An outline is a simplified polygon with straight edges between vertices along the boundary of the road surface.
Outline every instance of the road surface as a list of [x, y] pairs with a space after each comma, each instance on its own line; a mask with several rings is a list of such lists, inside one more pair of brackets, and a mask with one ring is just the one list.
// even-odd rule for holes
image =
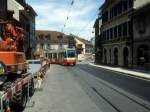
[[82, 63], [74, 67], [68, 66], [66, 66], [52, 65], [50, 70], [47, 72], [46, 77], [47, 77], [43, 84], [43, 90], [41, 91], [36, 91], [36, 92], [27, 105], [26, 110], [25, 108], [24, 112], [150, 112], [150, 88], [149, 90], [150, 85], [150, 81], [127, 76], [120, 74], [104, 70], [99, 68], [93, 67], [85, 63], [86, 64]]

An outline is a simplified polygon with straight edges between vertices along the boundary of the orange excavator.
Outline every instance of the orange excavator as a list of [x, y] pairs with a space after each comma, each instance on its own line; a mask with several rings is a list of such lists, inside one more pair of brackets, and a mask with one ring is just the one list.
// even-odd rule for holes
[[24, 38], [25, 38], [24, 34], [24, 30], [20, 27], [14, 26], [12, 21], [4, 22], [5, 21], [0, 21], [0, 103], [0, 112], [10, 112], [10, 109], [17, 106], [17, 108], [23, 109], [26, 105], [28, 97], [34, 94], [34, 81], [32, 76], [31, 75], [27, 70], [28, 68], [25, 56], [24, 45]]
[[24, 54], [23, 43], [24, 36], [23, 33], [23, 29], [19, 27], [14, 27], [12, 23], [12, 22], [3, 23], [5, 22], [1, 23], [0, 24], [2, 24], [4, 26], [4, 30], [1, 37], [0, 44], [0, 60], [5, 63], [5, 64], [7, 68], [7, 72], [12, 73], [16, 73], [20, 71], [26, 71], [25, 64], [26, 66], [25, 52]]

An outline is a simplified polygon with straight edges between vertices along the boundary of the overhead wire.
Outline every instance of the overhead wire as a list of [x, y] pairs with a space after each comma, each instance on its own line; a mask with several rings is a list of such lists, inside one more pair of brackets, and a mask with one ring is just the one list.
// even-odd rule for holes
[[[90, 23], [94, 21], [92, 20], [96, 20], [94, 19], [98, 16], [97, 12], [96, 15], [89, 21], [81, 28], [77, 34], [78, 36], [79, 34], [79, 33], [83, 32], [88, 26], [88, 25], [92, 24]], [[90, 26], [90, 28], [91, 28], [91, 27]]]
[[61, 31], [62, 32], [64, 32], [64, 28], [65, 28], [69, 19], [70, 14], [71, 12], [72, 6], [73, 6], [75, 1], [73, 0], [72, 0], [69, 6], [69, 8], [66, 19], [65, 20], [63, 27]]
[[[64, 29], [67, 25], [68, 20], [70, 19], [70, 15], [72, 7], [74, 4], [75, 0], [72, 0], [70, 4], [69, 10], [65, 21], [64, 24], [63, 29], [62, 27], [62, 32], [64, 32]], [[95, 17], [96, 18], [98, 14], [96, 12], [96, 15], [89, 21], [79, 30], [81, 31], [77, 31], [79, 32], [75, 35], [79, 35], [79, 33], [84, 31], [87, 27], [87, 26], [91, 24], [91, 21], [92, 23], [94, 19], [95, 21]], [[86, 5], [86, 2], [89, 0], [84, 0], [83, 4], [80, 9], [81, 12], [85, 7]], [[90, 26], [90, 28], [91, 28], [91, 27]]]

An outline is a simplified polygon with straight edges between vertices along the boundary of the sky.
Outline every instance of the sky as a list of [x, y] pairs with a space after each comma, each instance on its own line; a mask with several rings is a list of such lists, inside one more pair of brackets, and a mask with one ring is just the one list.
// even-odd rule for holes
[[[38, 15], [36, 18], [36, 29], [39, 30], [45, 30], [58, 31], [62, 32], [66, 34], [73, 34], [81, 37], [85, 39], [90, 40], [91, 37], [95, 37], [94, 36], [93, 30], [94, 32], [93, 26], [96, 19], [98, 15], [99, 10], [98, 10], [101, 5], [104, 1], [105, 0], [26, 0], [28, 4], [30, 4], [35, 10]], [[68, 16], [68, 20], [67, 18]]]

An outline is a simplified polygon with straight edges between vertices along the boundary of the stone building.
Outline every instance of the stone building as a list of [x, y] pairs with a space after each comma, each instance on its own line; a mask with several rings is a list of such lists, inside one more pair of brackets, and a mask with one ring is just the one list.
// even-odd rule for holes
[[133, 61], [134, 67], [142, 69], [149, 69], [150, 71], [150, 12], [149, 14], [150, 10], [150, 0], [148, 0], [144, 2], [144, 0], [143, 1], [137, 0], [135, 4], [135, 9], [136, 9], [133, 14], [133, 33], [134, 37], [133, 48], [134, 46], [133, 51]]
[[[150, 26], [149, 17], [148, 10], [149, 12], [149, 0], [105, 0], [104, 4], [100, 7], [100, 11], [102, 19], [102, 25], [100, 28], [100, 34], [96, 37], [99, 39], [98, 44], [97, 46], [101, 46], [99, 50], [100, 52], [101, 50], [102, 56], [97, 60], [100, 60], [99, 63], [116, 66], [129, 67], [139, 67], [144, 65], [144, 68], [150, 68], [149, 65], [149, 44], [150, 46], [149, 39], [150, 35], [148, 31]], [[97, 26], [96, 29], [98, 28]]]
[[102, 25], [100, 29], [101, 31], [101, 36], [100, 34], [102, 49], [102, 63], [105, 64], [119, 66], [125, 66], [127, 67], [132, 65], [132, 43], [132, 37], [133, 39], [132, 32], [132, 20], [130, 16], [132, 11], [133, 1], [131, 0], [105, 0], [104, 4], [102, 5], [100, 9], [102, 14]]
[[33, 54], [32, 54], [36, 49], [36, 45], [35, 30], [35, 18], [37, 15], [33, 8], [28, 4], [26, 3], [24, 4], [23, 2], [25, 10], [20, 11], [20, 21], [21, 25], [23, 28], [25, 32], [25, 38], [26, 36], [25, 41], [25, 45], [24, 43], [25, 47], [26, 55], [28, 59], [32, 59], [33, 58]]
[[100, 15], [99, 15], [94, 24], [95, 32], [95, 49], [94, 47], [95, 55], [95, 63], [102, 63], [102, 48], [100, 38], [101, 31], [100, 33], [100, 28], [102, 24], [102, 20]]

